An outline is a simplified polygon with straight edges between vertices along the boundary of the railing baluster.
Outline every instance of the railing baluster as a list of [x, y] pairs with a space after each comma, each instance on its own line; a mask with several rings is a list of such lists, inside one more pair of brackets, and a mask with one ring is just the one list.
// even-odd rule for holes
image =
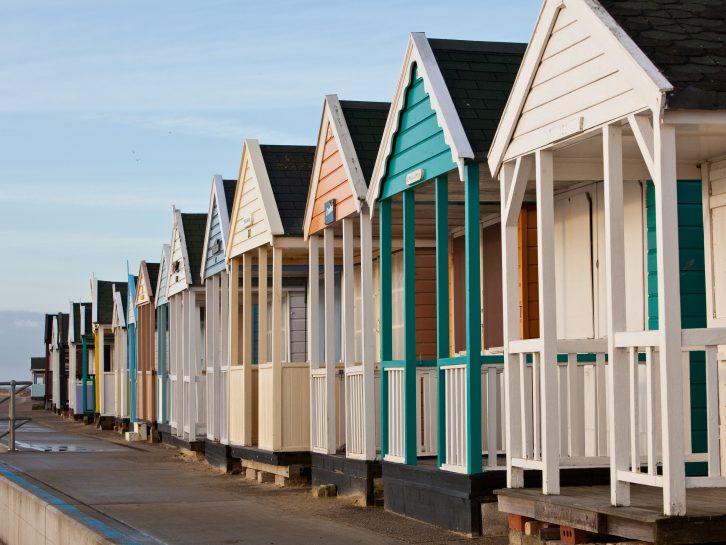
[[708, 463], [708, 476], [721, 476], [720, 457], [720, 429], [719, 431], [718, 379], [717, 346], [707, 346], [705, 351], [706, 359], [705, 363], [707, 403], [707, 433]]
[[496, 467], [497, 463], [497, 450], [498, 417], [497, 380], [497, 369], [492, 367], [487, 370], [487, 419], [488, 423], [487, 430], [488, 458], [488, 467]]
[[639, 431], [639, 413], [638, 396], [639, 392], [638, 375], [638, 355], [636, 347], [629, 347], [628, 352], [629, 357], [630, 385], [630, 429], [631, 463], [631, 471], [640, 473], [639, 440], [640, 442]]
[[532, 406], [531, 417], [532, 421], [531, 425], [533, 437], [533, 458], [536, 460], [541, 460], [541, 443], [540, 392], [540, 362], [541, 358], [539, 353], [532, 354]]
[[607, 429], [607, 388], [606, 373], [605, 354], [601, 353], [596, 353], [596, 389], [597, 417], [597, 456], [607, 456], [608, 452], [607, 439], [608, 434]]
[[656, 398], [656, 391], [657, 381], [655, 375], [655, 364], [653, 360], [653, 347], [645, 347], [646, 369], [646, 432], [647, 454], [648, 471], [650, 475], [657, 475], [656, 428]]

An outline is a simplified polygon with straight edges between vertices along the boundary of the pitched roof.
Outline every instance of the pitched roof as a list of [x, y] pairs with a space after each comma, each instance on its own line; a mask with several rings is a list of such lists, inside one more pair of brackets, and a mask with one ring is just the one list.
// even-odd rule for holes
[[[92, 304], [89, 302], [82, 302], [80, 303], [73, 303], [73, 328], [74, 336], [70, 341], [74, 343], [80, 343], [82, 340], [82, 334], [90, 335], [92, 332], [91, 320], [92, 322]], [[81, 331], [81, 305], [83, 305], [85, 310], [85, 320], [86, 332]]]
[[390, 102], [351, 101], [339, 100], [348, 130], [367, 186], [369, 184], [390, 107]]
[[96, 319], [98, 324], [111, 324], [113, 313], [113, 286], [114, 282], [98, 280], [97, 283], [97, 294], [95, 294], [95, 300], [97, 307]]
[[46, 357], [31, 357], [31, 368], [30, 366], [31, 371], [44, 371], [46, 368]]
[[[150, 286], [152, 290], [156, 289], [160, 267], [160, 263], [153, 263], [145, 262], [148, 275], [147, 279]], [[156, 295], [152, 292], [152, 293], [148, 295]]]
[[285, 235], [302, 236], [306, 201], [313, 164], [315, 150], [315, 146], [260, 145], [261, 151]]
[[674, 88], [668, 95], [667, 104], [668, 108], [709, 109], [726, 109], [726, 16], [726, 0], [622, 0], [599, 0], [601, 4], [612, 17], [662, 73]]
[[526, 44], [516, 43], [468, 41], [428, 38], [429, 43], [469, 142], [478, 160], [485, 159], [526, 49]]
[[67, 344], [69, 335], [69, 313], [58, 313], [59, 329], [59, 335], [58, 342], [60, 343]]
[[44, 340], [45, 344], [49, 344], [52, 342], [53, 320], [54, 314], [45, 314], [44, 331]]
[[189, 283], [191, 285], [199, 283], [199, 272], [201, 264], [206, 226], [207, 217], [207, 213], [181, 213], [182, 224], [186, 243], [190, 269], [189, 274], [190, 274]]
[[121, 300], [122, 304], [122, 309], [125, 320], [128, 315], [128, 282], [123, 282], [121, 283], [114, 283], [116, 290], [120, 295]]
[[236, 178], [235, 180], [223, 180], [224, 194], [226, 204], [228, 213], [231, 214], [232, 209], [234, 201], [234, 198], [237, 182]]

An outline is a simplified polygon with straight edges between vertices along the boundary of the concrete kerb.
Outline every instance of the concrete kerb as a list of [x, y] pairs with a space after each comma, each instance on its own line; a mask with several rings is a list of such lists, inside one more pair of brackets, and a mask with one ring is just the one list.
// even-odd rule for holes
[[0, 467], [0, 543], [7, 545], [143, 545], [159, 542], [148, 536], [134, 536], [121, 531], [79, 509], [79, 505], [59, 497], [37, 486], [24, 477], [6, 468]]

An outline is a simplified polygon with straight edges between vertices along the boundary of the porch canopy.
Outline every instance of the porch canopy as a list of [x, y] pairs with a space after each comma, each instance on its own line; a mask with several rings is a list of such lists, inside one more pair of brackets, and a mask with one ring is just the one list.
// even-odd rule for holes
[[[723, 486], [718, 420], [717, 346], [726, 343], [726, 331], [713, 328], [683, 329], [681, 279], [693, 264], [679, 263], [679, 221], [678, 180], [699, 180], [707, 169], [699, 168], [726, 153], [726, 50], [725, 3], [605, 0], [546, 0], [489, 152], [489, 167], [500, 180], [503, 230], [508, 487], [522, 487], [524, 469], [541, 470], [544, 494], [558, 494], [560, 468], [567, 465], [597, 465], [610, 462], [613, 505], [628, 505], [630, 482], [662, 488], [664, 514], [685, 514], [685, 487]], [[601, 181], [604, 256], [596, 265], [602, 273], [602, 294], [594, 294], [602, 311], [602, 325], [585, 340], [568, 334], [558, 302], [575, 287], [561, 281], [576, 263], [566, 257], [573, 245], [555, 251], [563, 220], [556, 218], [555, 196], [583, 184]], [[517, 266], [517, 222], [523, 201], [536, 200], [539, 292], [539, 335], [536, 339], [521, 340], [515, 311], [519, 304]], [[628, 319], [633, 297], [643, 297], [644, 284], [633, 290], [632, 248], [642, 245], [646, 226], [631, 230], [628, 197], [634, 184], [651, 180], [653, 189], [649, 246], [651, 264], [648, 326]], [[578, 359], [585, 353], [596, 356], [596, 414], [592, 421], [597, 443], [591, 453], [583, 452], [582, 421], [558, 392], [558, 365], [565, 353], [566, 375], [574, 378]], [[689, 352], [705, 353], [707, 444], [706, 453], [693, 455], [691, 441]], [[707, 461], [707, 476], [686, 476], [686, 462]], [[715, 280], [707, 270], [705, 291], [712, 291]], [[708, 210], [709, 188], [704, 184], [704, 210]], [[580, 276], [600, 273], [586, 269]], [[706, 262], [711, 253], [706, 243]]]
[[[494, 236], [496, 249], [482, 252], [482, 225], [496, 224], [499, 213], [498, 187], [488, 172], [485, 155], [525, 48], [520, 44], [428, 39], [423, 33], [413, 33], [410, 39], [373, 173], [367, 199], [372, 212], [377, 205], [380, 218], [380, 309], [381, 409], [381, 455], [386, 460], [415, 465], [418, 455], [437, 455], [440, 468], [470, 474], [482, 472], [482, 364], [501, 361], [501, 357], [482, 353], [482, 260], [498, 272], [498, 236]], [[496, 372], [487, 379], [489, 393], [486, 423], [489, 465], [496, 465], [501, 427], [496, 420]], [[458, 297], [450, 307], [450, 238], [456, 232], [462, 233], [459, 268]], [[402, 287], [395, 287], [393, 245], [394, 239], [402, 244]], [[486, 320], [485, 326], [501, 323], [501, 310]], [[402, 328], [392, 322], [401, 308]], [[494, 308], [500, 307], [498, 296], [491, 300]], [[402, 295], [400, 300], [392, 296], [394, 290]], [[403, 335], [393, 335], [394, 328]]]

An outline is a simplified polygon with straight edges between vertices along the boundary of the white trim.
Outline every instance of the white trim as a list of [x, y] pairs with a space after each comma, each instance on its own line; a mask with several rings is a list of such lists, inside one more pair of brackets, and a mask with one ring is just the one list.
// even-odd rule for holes
[[[159, 272], [157, 278], [157, 283], [156, 288], [154, 291], [154, 302], [155, 308], [158, 308], [158, 303], [160, 298], [157, 296], [160, 290], [162, 279], [162, 274], [164, 266], [166, 263], [168, 273], [170, 254], [170, 245], [166, 244], [162, 244], [162, 251], [159, 264]], [[166, 293], [162, 296], [166, 298]]]
[[204, 283], [206, 270], [206, 265], [209, 237], [214, 206], [216, 203], [220, 224], [221, 238], [223, 247], [225, 248], [229, 232], [230, 216], [230, 212], [227, 208], [226, 197], [224, 186], [224, 181], [222, 175], [213, 175], [205, 231], [200, 270], [200, 278], [202, 283]]
[[388, 157], [391, 153], [394, 137], [398, 130], [399, 114], [405, 102], [406, 92], [411, 82], [411, 66], [416, 63], [424, 83], [424, 88], [430, 99], [431, 105], [437, 116], [437, 121], [443, 130], [445, 143], [450, 147], [453, 162], [457, 164], [461, 181], [463, 178], [463, 171], [465, 160], [474, 158], [474, 154], [452, 100], [425, 33], [411, 33], [398, 82], [386, 123], [366, 198], [372, 216], [379, 196]]
[[113, 311], [113, 315], [111, 327], [113, 329], [120, 327], [125, 329], [126, 325], [126, 320], [123, 314], [123, 305], [120, 292], [116, 290], [116, 286], [115, 282], [112, 286], [113, 302], [114, 300]]
[[533, 80], [560, 10], [565, 7], [572, 10], [593, 35], [608, 51], [622, 57], [615, 63], [633, 83], [635, 92], [653, 109], [659, 109], [665, 101], [662, 99], [665, 92], [672, 90], [672, 86], [659, 71], [652, 62], [623, 30], [597, 0], [545, 0], [511, 92], [498, 126], [489, 152], [488, 163], [493, 176], [497, 176], [504, 160], [505, 155], [510, 144]]
[[172, 267], [173, 263], [169, 263], [167, 267], [167, 276], [166, 297], [168, 298], [189, 288], [192, 284], [190, 261], [188, 254], [182, 218], [182, 212], [173, 206], [173, 227], [171, 245], [172, 249], [175, 239], [175, 235], [178, 231], [179, 242], [181, 246], [182, 256], [184, 263], [184, 281], [185, 285], [183, 288], [175, 290], [172, 294], [170, 291], [170, 280], [172, 273]]
[[258, 187], [264, 215], [268, 225], [269, 232], [252, 246], [242, 245], [242, 249], [234, 255], [231, 254], [234, 243], [234, 231], [233, 226], [239, 219], [237, 215], [241, 205], [242, 191], [236, 191], [232, 213], [230, 217], [229, 235], [225, 250], [225, 256], [227, 261], [257, 247], [271, 243], [273, 235], [285, 235], [274, 195], [264, 161], [259, 142], [254, 139], [245, 139], [238, 177], [238, 190], [243, 182], [245, 167], [248, 161], [252, 172], [254, 181]]
[[326, 126], [329, 122], [341, 158], [356, 206], [357, 213], [360, 214], [361, 208], [361, 201], [365, 199], [367, 191], [366, 181], [360, 166], [356, 151], [346, 122], [341, 104], [337, 95], [325, 95], [321, 121], [319, 130], [311, 181], [306, 204], [304, 222], [304, 239], [307, 240], [309, 236], [309, 228], [315, 201], [322, 161], [322, 157], [327, 138]]
[[[136, 305], [145, 304], [151, 302], [155, 292], [152, 288], [150, 281], [147, 264], [146, 260], [142, 260], [139, 266], [139, 270], [137, 278], [136, 291], [134, 301]], [[142, 282], [146, 291], [146, 298], [139, 300], [139, 290], [142, 284]]]

